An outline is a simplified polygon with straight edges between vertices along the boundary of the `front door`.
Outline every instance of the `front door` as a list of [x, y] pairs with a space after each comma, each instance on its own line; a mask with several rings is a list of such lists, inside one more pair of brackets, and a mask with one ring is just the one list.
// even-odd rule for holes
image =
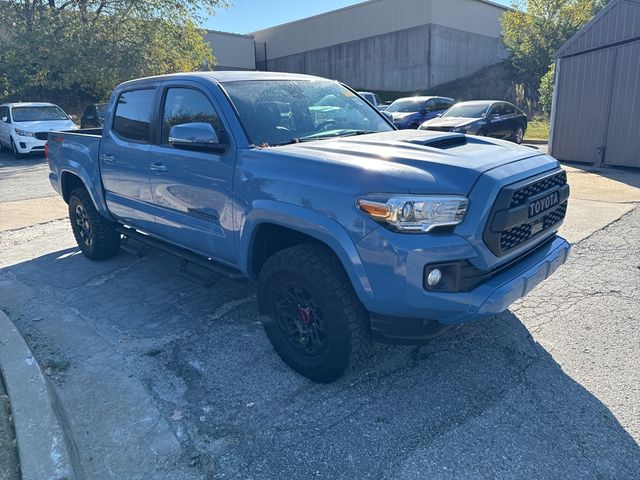
[[495, 104], [491, 109], [488, 116], [488, 123], [487, 128], [488, 136], [496, 138], [504, 138], [506, 135], [507, 125], [504, 117], [504, 113], [505, 113], [503, 104]]
[[153, 204], [149, 174], [149, 168], [152, 161], [150, 156], [151, 124], [157, 88], [139, 88], [134, 90], [124, 91], [119, 95], [115, 109], [113, 124], [104, 129], [99, 156], [101, 175], [105, 191], [106, 202], [110, 212], [123, 223], [149, 233], [155, 233], [155, 225], [153, 213]]
[[10, 147], [10, 141], [9, 139], [10, 129], [9, 106], [2, 106], [0, 109], [0, 142], [8, 148]]
[[234, 149], [230, 146], [225, 152], [219, 153], [211, 151], [174, 147], [169, 141], [171, 126], [189, 123], [210, 123], [220, 138], [231, 141], [216, 109], [214, 98], [196, 83], [185, 82], [178, 84], [172, 83], [164, 88], [160, 111], [160, 126], [155, 144], [151, 148], [153, 159], [150, 176], [155, 209], [156, 222], [163, 238], [175, 244], [230, 264], [236, 265], [235, 247], [233, 238], [232, 197], [232, 181], [235, 158]]

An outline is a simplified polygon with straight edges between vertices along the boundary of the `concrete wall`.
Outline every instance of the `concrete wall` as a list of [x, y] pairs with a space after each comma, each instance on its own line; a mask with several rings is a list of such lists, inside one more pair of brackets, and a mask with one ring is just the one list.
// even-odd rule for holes
[[230, 33], [214, 31], [208, 31], [204, 37], [205, 41], [209, 44], [217, 60], [216, 70], [239, 70], [255, 70], [256, 66], [255, 60], [256, 60], [253, 37], [249, 35], [242, 35]]
[[360, 4], [252, 33], [262, 52], [266, 48], [266, 62], [261, 61], [259, 67], [270, 70], [312, 74], [339, 80], [359, 89], [397, 91], [423, 90], [471, 74], [506, 58], [506, 52], [500, 38], [500, 21], [506, 8], [483, 0], [372, 0]]
[[423, 25], [411, 28], [278, 58], [272, 58], [270, 46], [267, 42], [267, 70], [306, 73], [339, 80], [359, 89], [402, 91], [421, 90], [471, 74], [485, 67], [496, 63], [505, 58], [506, 54], [500, 39], [471, 33], [438, 25]]
[[489, 37], [499, 38], [501, 29], [499, 22], [506, 8], [483, 0], [372, 0], [359, 4], [300, 20], [258, 31], [252, 34], [258, 42], [267, 43], [269, 58], [278, 58], [300, 53], [422, 26], [433, 23], [447, 27]]

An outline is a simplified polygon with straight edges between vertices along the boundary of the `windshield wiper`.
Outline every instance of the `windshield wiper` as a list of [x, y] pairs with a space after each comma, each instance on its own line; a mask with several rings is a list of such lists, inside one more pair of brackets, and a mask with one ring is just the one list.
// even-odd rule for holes
[[315, 134], [304, 137], [301, 137], [297, 139], [300, 142], [304, 142], [334, 138], [354, 136], [375, 133], [379, 133], [378, 131], [372, 130], [360, 130], [344, 129], [333, 133], [325, 134]]
[[259, 146], [261, 148], [276, 147], [289, 145], [298, 143], [302, 143], [333, 138], [348, 137], [369, 134], [376, 133], [380, 132], [373, 130], [349, 130], [344, 133], [334, 133], [321, 135], [317, 134], [310, 135], [305, 137], [293, 138], [287, 141], [278, 143], [272, 143], [266, 144]]

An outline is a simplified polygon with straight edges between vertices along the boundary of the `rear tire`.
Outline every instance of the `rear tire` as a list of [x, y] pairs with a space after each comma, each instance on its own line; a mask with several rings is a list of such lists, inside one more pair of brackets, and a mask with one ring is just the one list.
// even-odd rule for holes
[[520, 126], [519, 126], [514, 133], [513, 140], [516, 144], [522, 144], [522, 143], [524, 139], [524, 128]]
[[342, 266], [334, 254], [324, 244], [306, 243], [289, 248], [275, 254], [267, 260], [259, 276], [258, 297], [260, 313], [269, 319], [263, 323], [266, 333], [278, 355], [291, 369], [316, 382], [330, 383], [340, 378], [350, 365], [354, 366], [366, 360], [371, 346], [368, 313], [357, 297]]
[[85, 188], [79, 188], [71, 191], [69, 203], [69, 216], [73, 232], [78, 245], [85, 256], [93, 260], [104, 260], [113, 257], [119, 252], [121, 235], [116, 231], [117, 223], [108, 220], [101, 216], [95, 207], [93, 201]]

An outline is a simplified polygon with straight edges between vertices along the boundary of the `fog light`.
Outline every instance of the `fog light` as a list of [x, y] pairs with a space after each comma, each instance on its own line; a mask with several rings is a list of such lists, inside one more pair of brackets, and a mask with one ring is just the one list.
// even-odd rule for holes
[[439, 284], [442, 279], [442, 271], [436, 268], [432, 270], [431, 271], [427, 278], [427, 284], [432, 287], [433, 287]]

